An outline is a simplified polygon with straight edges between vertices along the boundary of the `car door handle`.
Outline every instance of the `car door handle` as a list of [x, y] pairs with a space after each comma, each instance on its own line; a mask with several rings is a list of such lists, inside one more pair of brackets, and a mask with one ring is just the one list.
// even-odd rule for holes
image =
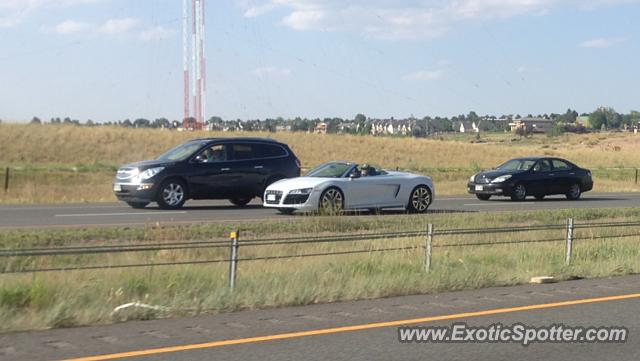
[[259, 166], [254, 166], [254, 169], [261, 169], [265, 168], [261, 165], [257, 165]]
[[231, 169], [229, 168], [221, 168], [221, 171], [228, 171]]
[[554, 176], [555, 174], [554, 173], [550, 173], [549, 176]]
[[568, 174], [572, 175], [576, 175], [575, 174], [574, 172], [572, 172]]

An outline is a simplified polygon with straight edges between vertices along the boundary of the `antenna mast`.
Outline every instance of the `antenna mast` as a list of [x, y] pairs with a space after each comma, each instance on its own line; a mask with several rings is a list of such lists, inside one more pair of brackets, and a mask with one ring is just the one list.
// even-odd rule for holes
[[[204, 128], [205, 116], [205, 100], [206, 80], [205, 65], [206, 61], [205, 50], [205, 7], [204, 0], [191, 0], [191, 29], [189, 29], [189, 0], [183, 0], [183, 62], [184, 84], [184, 98], [183, 102], [184, 110], [184, 116], [183, 127], [186, 129], [194, 129], [199, 130]], [[189, 43], [191, 43], [191, 67], [189, 67]], [[191, 95], [193, 98], [192, 115], [189, 108]], [[190, 117], [196, 121], [192, 124], [189, 123]], [[193, 95], [189, 94], [192, 90]]]

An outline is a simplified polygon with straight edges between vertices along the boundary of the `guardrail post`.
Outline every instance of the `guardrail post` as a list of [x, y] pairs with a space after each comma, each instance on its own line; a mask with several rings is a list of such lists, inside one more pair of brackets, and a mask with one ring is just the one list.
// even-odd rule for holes
[[9, 184], [10, 168], [8, 167], [6, 167], [5, 172], [4, 188], [4, 192], [7, 193], [8, 191]]
[[237, 230], [230, 233], [231, 246], [230, 253], [229, 281], [229, 286], [231, 291], [233, 291], [235, 287], [237, 271], [238, 257], [238, 244], [240, 232]]
[[570, 265], [572, 256], [573, 231], [574, 229], [574, 219], [572, 218], [568, 218], [567, 223], [566, 243], [566, 247], [565, 260], [566, 265]]
[[431, 268], [432, 254], [433, 231], [433, 224], [428, 224], [425, 251], [425, 271], [429, 273]]
[[637, 167], [635, 170], [635, 184], [638, 184], [638, 173], [639, 171]]

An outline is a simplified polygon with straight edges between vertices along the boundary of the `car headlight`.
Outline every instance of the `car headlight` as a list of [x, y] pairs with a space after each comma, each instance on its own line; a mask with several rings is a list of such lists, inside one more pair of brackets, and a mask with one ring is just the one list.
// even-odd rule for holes
[[476, 175], [475, 174], [471, 176], [469, 180], [470, 182], [474, 182], [475, 180]]
[[511, 178], [513, 176], [511, 175], [502, 175], [504, 176], [500, 176], [494, 179], [493, 179], [491, 183], [501, 183]]
[[166, 168], [164, 167], [154, 167], [156, 168], [151, 168], [146, 170], [141, 173], [140, 173], [138, 177], [140, 181], [146, 180], [156, 175]]
[[304, 195], [310, 194], [312, 192], [313, 188], [305, 188], [303, 189], [295, 189], [289, 192], [289, 194], [293, 194]]

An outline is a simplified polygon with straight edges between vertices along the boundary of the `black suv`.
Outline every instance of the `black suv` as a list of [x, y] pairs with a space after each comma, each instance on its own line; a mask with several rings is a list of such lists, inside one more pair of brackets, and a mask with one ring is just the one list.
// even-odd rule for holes
[[257, 196], [262, 197], [266, 187], [277, 180], [300, 176], [300, 162], [288, 146], [271, 139], [259, 138], [208, 138], [191, 140], [170, 150], [155, 160], [134, 163], [123, 166], [118, 170], [113, 186], [114, 192], [118, 199], [125, 202], [134, 208], [142, 208], [155, 201], [161, 208], [168, 209], [181, 208], [187, 199], [228, 199], [237, 206], [244, 206]]

